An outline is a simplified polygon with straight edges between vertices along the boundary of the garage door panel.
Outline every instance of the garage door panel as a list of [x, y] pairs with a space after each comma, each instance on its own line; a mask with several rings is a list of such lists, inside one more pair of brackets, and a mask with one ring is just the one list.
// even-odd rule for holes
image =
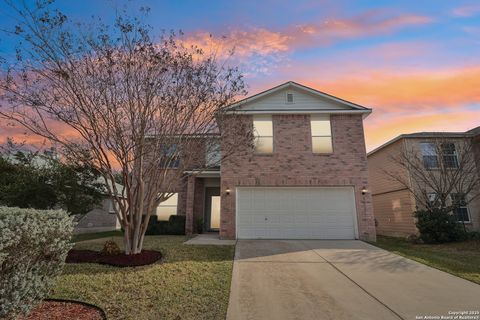
[[278, 220], [275, 220], [278, 222], [284, 224], [291, 224], [297, 221], [299, 221], [299, 218], [292, 215], [289, 215], [284, 214], [280, 215], [277, 215]]
[[310, 223], [323, 224], [343, 225], [350, 226], [352, 225], [352, 214], [350, 213], [348, 214], [325, 214], [327, 215], [317, 214], [311, 215], [309, 221]]
[[242, 214], [237, 217], [237, 225], [250, 225], [254, 223], [254, 219], [253, 221], [254, 215], [248, 214]]
[[237, 236], [241, 239], [269, 238], [274, 239], [355, 239], [355, 210], [353, 188], [349, 187], [335, 188], [272, 188], [257, 187], [253, 188], [237, 188]]
[[265, 216], [263, 215], [259, 215], [253, 214], [255, 215], [251, 215], [251, 221], [255, 224], [261, 224], [265, 223]]
[[322, 215], [315, 215], [314, 218], [318, 220], [316, 221], [310, 221], [313, 222], [317, 222], [317, 221], [322, 224], [330, 225], [347, 226], [352, 226], [352, 215], [351, 213], [343, 214], [336, 214], [328, 213], [330, 214]]

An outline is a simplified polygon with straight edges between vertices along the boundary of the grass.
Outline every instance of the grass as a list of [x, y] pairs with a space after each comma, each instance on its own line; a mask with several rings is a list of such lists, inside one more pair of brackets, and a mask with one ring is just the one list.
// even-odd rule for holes
[[402, 238], [387, 237], [383, 236], [377, 236], [377, 242], [372, 244], [384, 249], [419, 262], [457, 276], [471, 281], [480, 284], [480, 240], [473, 240], [453, 243], [441, 244], [413, 244]]
[[108, 231], [96, 233], [90, 233], [75, 235], [72, 240], [73, 242], [77, 242], [102, 238], [109, 237], [121, 236], [123, 235], [122, 231], [118, 230], [114, 230], [116, 231]]
[[[233, 262], [234, 246], [195, 246], [183, 245], [185, 236], [146, 236], [144, 248], [159, 250], [164, 254], [163, 262], [148, 266], [133, 268], [121, 268], [92, 264], [66, 264], [63, 275], [58, 278], [56, 286], [51, 297], [80, 300], [98, 305], [105, 310], [109, 319], [225, 319], [228, 303]], [[106, 239], [101, 238], [77, 243], [75, 247], [81, 249], [100, 250]], [[123, 237], [112, 237], [121, 247]]]

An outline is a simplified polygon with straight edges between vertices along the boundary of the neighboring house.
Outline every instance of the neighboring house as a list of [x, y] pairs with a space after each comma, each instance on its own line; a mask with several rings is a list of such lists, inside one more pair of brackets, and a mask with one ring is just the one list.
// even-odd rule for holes
[[[120, 223], [117, 218], [113, 207], [113, 202], [105, 189], [105, 195], [99, 204], [98, 204], [91, 210], [85, 214], [75, 216], [75, 224], [74, 232], [75, 234], [99, 232], [117, 230], [121, 228]], [[42, 155], [33, 157], [34, 165], [40, 167], [45, 167], [49, 165]], [[59, 160], [59, 156], [54, 149], [44, 151], [44, 154]], [[17, 161], [15, 155], [10, 154], [1, 155], [13, 162]], [[120, 194], [123, 192], [123, 186], [119, 184], [116, 184], [116, 188]], [[98, 182], [103, 183], [103, 178], [99, 178]]]
[[[74, 229], [74, 233], [78, 234], [100, 232], [118, 230], [120, 230], [121, 226], [119, 221], [115, 213], [114, 204], [109, 195], [105, 191], [105, 196], [99, 204], [95, 206], [92, 210], [87, 213], [83, 215], [78, 215], [76, 220], [76, 224]], [[123, 186], [117, 183], [116, 188], [120, 194], [123, 190]], [[98, 179], [103, 181], [103, 178]]]
[[[391, 157], [394, 157], [404, 150], [414, 150], [422, 157], [425, 170], [434, 170], [435, 163], [448, 160], [453, 170], [458, 162], [456, 149], [458, 149], [460, 143], [473, 142], [473, 151], [479, 177], [480, 177], [480, 127], [478, 127], [463, 133], [453, 132], [424, 132], [400, 135], [368, 153], [368, 163], [373, 204], [377, 234], [392, 236], [406, 236], [417, 233], [413, 213], [419, 205], [413, 196], [405, 186], [391, 178], [386, 172], [396, 172], [396, 176], [402, 176], [408, 179], [414, 179], [410, 173], [397, 167], [395, 161], [391, 161]], [[458, 222], [465, 222], [466, 227], [471, 230], [480, 230], [480, 198], [475, 198], [472, 202], [453, 210]], [[445, 154], [437, 155], [432, 146], [440, 139], [445, 146]], [[463, 194], [461, 198], [472, 196]], [[458, 196], [452, 193], [449, 198]]]
[[[179, 182], [173, 196], [157, 208], [157, 215], [166, 220], [170, 214], [186, 215], [186, 234], [192, 234], [201, 230], [219, 232], [220, 239], [356, 239], [375, 240], [376, 235], [370, 194], [368, 190], [368, 174], [363, 125], [363, 120], [372, 110], [293, 82], [288, 82], [226, 107], [228, 112], [235, 113], [234, 121], [245, 121], [253, 127], [256, 138], [254, 147], [239, 144], [236, 153], [224, 159], [219, 167], [209, 167], [206, 162], [219, 157], [218, 153], [199, 153], [197, 164], [189, 170], [186, 183]], [[226, 144], [235, 132], [224, 130], [221, 136], [195, 137], [199, 142], [200, 149], [207, 143]]]

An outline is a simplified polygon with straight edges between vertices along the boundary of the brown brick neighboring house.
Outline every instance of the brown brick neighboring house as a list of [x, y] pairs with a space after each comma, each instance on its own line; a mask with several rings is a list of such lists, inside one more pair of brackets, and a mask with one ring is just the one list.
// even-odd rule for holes
[[[390, 161], [390, 157], [402, 152], [401, 150], [417, 150], [421, 155], [420, 143], [432, 142], [436, 139], [448, 140], [456, 145], [461, 141], [468, 140], [473, 143], [473, 151], [479, 177], [480, 177], [480, 126], [466, 132], [423, 132], [400, 135], [368, 153], [368, 165], [374, 212], [377, 225], [376, 229], [378, 235], [399, 236], [406, 236], [417, 233], [413, 213], [417, 206], [415, 198], [403, 185], [389, 177], [385, 172], [395, 172], [397, 176], [402, 175], [408, 179], [412, 179], [410, 173], [395, 166], [394, 162]], [[467, 228], [471, 230], [480, 230], [480, 198], [475, 199], [467, 205], [468, 216]]]
[[[200, 166], [189, 170], [186, 183], [179, 182], [172, 201], [160, 204], [157, 213], [163, 214], [165, 219], [171, 214], [186, 215], [186, 234], [193, 234], [199, 230], [219, 232], [220, 239], [255, 239], [260, 238], [283, 239], [358, 239], [375, 240], [376, 235], [370, 193], [366, 191], [369, 187], [363, 126], [363, 120], [372, 110], [292, 82], [288, 82], [226, 107], [226, 111], [237, 114], [229, 121], [246, 121], [253, 126], [256, 137], [255, 147], [238, 145], [237, 152], [223, 161], [220, 167], [208, 168]], [[217, 138], [221, 145], [233, 137], [235, 132], [225, 130]], [[214, 137], [208, 136], [202, 143], [210, 143]]]

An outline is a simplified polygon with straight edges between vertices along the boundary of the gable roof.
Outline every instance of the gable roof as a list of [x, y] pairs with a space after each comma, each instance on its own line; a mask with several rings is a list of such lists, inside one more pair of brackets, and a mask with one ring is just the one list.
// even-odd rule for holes
[[310, 108], [302, 110], [303, 109], [293, 108], [288, 104], [279, 109], [273, 110], [274, 113], [314, 113], [318, 112], [325, 113], [348, 113], [352, 112], [357, 113], [363, 113], [367, 115], [373, 111], [369, 108], [367, 108], [360, 105], [334, 96], [326, 93], [303, 85], [292, 81], [289, 81], [241, 100], [225, 107], [226, 112], [264, 113], [272, 111], [271, 109], [259, 110], [248, 110], [247, 106], [250, 104], [268, 96], [283, 90], [292, 89], [307, 93], [313, 96], [342, 106], [342, 108], [328, 109], [322, 108], [314, 109]]
[[386, 147], [402, 139], [415, 138], [422, 138], [429, 139], [436, 138], [463, 138], [472, 137], [480, 134], [480, 126], [472, 129], [465, 132], [418, 132], [406, 134], [402, 134], [386, 142], [378, 147], [367, 153], [367, 157]]

